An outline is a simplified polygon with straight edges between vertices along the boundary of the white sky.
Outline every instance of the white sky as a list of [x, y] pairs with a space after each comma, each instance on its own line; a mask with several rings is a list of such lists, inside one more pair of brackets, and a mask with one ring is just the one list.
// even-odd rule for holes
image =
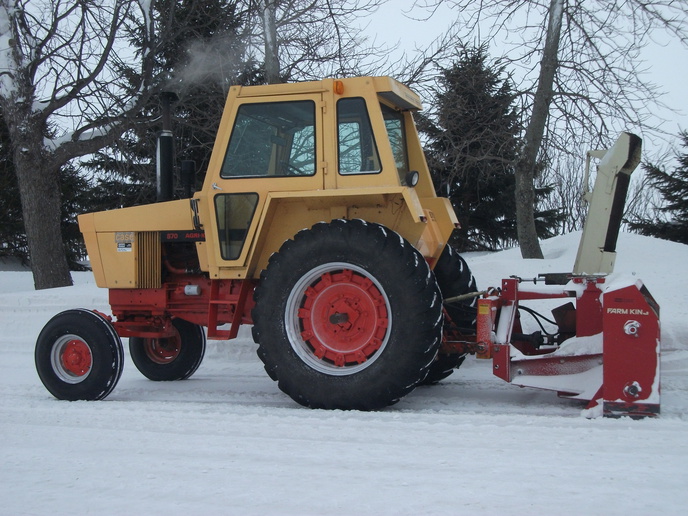
[[[648, 47], [644, 53], [645, 65], [650, 75], [649, 80], [659, 86], [662, 91], [667, 92], [662, 101], [668, 106], [665, 110], [656, 109], [658, 115], [666, 120], [662, 125], [665, 131], [671, 135], [676, 135], [681, 129], [688, 130], [688, 97], [685, 92], [688, 81], [688, 50], [678, 43], [668, 44], [669, 38], [663, 35], [663, 41]], [[427, 21], [414, 20], [404, 15], [414, 4], [414, 0], [392, 0], [380, 7], [376, 13], [367, 20], [369, 37], [376, 38], [378, 44], [392, 46], [399, 43], [399, 53], [404, 48], [409, 54], [416, 48], [426, 48], [451, 25], [455, 15], [450, 8], [444, 7]], [[411, 14], [417, 18], [424, 16], [425, 11], [417, 8]], [[491, 49], [493, 55], [498, 54]]]

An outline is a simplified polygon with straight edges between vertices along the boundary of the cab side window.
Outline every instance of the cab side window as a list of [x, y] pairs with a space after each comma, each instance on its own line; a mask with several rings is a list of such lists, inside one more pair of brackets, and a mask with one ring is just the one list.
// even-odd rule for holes
[[389, 140], [391, 146], [399, 176], [403, 184], [405, 177], [409, 170], [407, 147], [406, 143], [404, 118], [403, 113], [396, 111], [381, 103], [381, 108]]
[[236, 194], [219, 194], [214, 197], [221, 255], [224, 260], [236, 260], [240, 255], [247, 236], [248, 229], [253, 218], [258, 201], [258, 193], [240, 193]]
[[239, 108], [220, 174], [222, 178], [257, 177], [312, 176], [316, 170], [315, 115], [315, 103], [311, 101], [292, 101], [267, 103], [243, 104]]
[[381, 172], [381, 164], [365, 101], [363, 98], [347, 98], [338, 100], [337, 107], [338, 137], [338, 159], [339, 173], [344, 175], [357, 174], [372, 174]]

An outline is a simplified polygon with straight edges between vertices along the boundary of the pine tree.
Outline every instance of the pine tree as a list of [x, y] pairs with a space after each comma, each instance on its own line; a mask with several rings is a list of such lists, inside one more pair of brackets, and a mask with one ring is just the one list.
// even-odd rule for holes
[[0, 117], [0, 256], [10, 256], [19, 258], [26, 262], [28, 251], [21, 209], [18, 186], [12, 159], [11, 143], [4, 118]]
[[[24, 265], [29, 265], [29, 253], [19, 195], [19, 188], [12, 160], [11, 144], [6, 124], [0, 113], [0, 257], [9, 257], [18, 258]], [[69, 269], [76, 270], [83, 268], [79, 263], [85, 256], [85, 248], [78, 226], [76, 215], [82, 212], [92, 194], [90, 184], [70, 165], [66, 165], [60, 170], [61, 206], [61, 227]]]
[[[515, 183], [514, 168], [518, 155], [522, 130], [519, 113], [515, 106], [515, 94], [505, 68], [497, 63], [489, 64], [486, 46], [462, 49], [457, 61], [450, 68], [442, 69], [434, 105], [434, 118], [420, 116], [418, 126], [428, 139], [426, 147], [428, 161], [438, 194], [449, 197], [462, 227], [454, 235], [452, 243], [459, 251], [492, 250], [513, 244], [517, 239], [514, 194]], [[536, 213], [536, 218], [544, 235], [551, 224], [553, 213]]]
[[[196, 189], [202, 184], [229, 87], [235, 84], [250, 84], [263, 81], [257, 63], [244, 61], [243, 42], [241, 38], [245, 15], [238, 12], [236, 3], [202, 2], [195, 0], [158, 0], [153, 4], [157, 23], [167, 24], [175, 29], [167, 32], [170, 36], [158, 46], [155, 57], [158, 81], [154, 88], [158, 91], [170, 91], [178, 95], [178, 101], [173, 103], [173, 130], [175, 138], [175, 158], [177, 171], [181, 160], [194, 160], [197, 170]], [[96, 186], [88, 211], [101, 210], [148, 203], [155, 201], [155, 173], [156, 137], [162, 126], [160, 116], [160, 97], [156, 96], [142, 111], [139, 118], [119, 142], [94, 155], [84, 166], [92, 171]], [[132, 34], [131, 43], [134, 48], [140, 48], [141, 42], [137, 34]], [[122, 74], [127, 75], [134, 74], [131, 70], [123, 69]], [[132, 75], [132, 85], [137, 84], [137, 78]], [[181, 182], [177, 179], [174, 183], [178, 190]]]
[[643, 164], [643, 168], [651, 185], [660, 193], [665, 203], [658, 209], [659, 214], [653, 218], [637, 219], [628, 223], [631, 230], [636, 231], [642, 234], [681, 243], [688, 244], [688, 131], [682, 131], [679, 136], [686, 151], [682, 154], [677, 153], [676, 158], [679, 164], [670, 172], [666, 172], [661, 166], [649, 163]]

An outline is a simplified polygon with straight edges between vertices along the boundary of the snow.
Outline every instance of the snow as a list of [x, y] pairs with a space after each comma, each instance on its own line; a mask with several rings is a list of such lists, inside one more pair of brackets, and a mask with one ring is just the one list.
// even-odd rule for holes
[[[1, 514], [20, 515], [144, 514], [149, 515], [351, 515], [508, 515], [512, 514], [605, 515], [684, 514], [688, 499], [688, 377], [688, 246], [627, 234], [620, 235], [616, 271], [626, 277], [642, 279], [660, 305], [662, 322], [662, 415], [654, 420], [584, 418], [585, 402], [558, 398], [551, 392], [513, 386], [491, 376], [491, 362], [469, 358], [461, 369], [437, 386], [419, 388], [391, 408], [378, 412], [319, 411], [302, 408], [281, 392], [264, 372], [246, 327], [237, 342], [210, 342], [206, 359], [191, 380], [157, 384], [142, 377], [127, 357], [122, 379], [108, 399], [98, 402], [64, 402], [53, 399], [40, 383], [32, 363], [35, 337], [48, 319], [63, 309], [83, 307], [107, 311], [107, 292], [96, 288], [89, 273], [74, 273], [74, 287], [33, 292], [31, 273], [13, 270], [0, 271], [0, 358], [5, 367], [0, 379], [0, 484]], [[494, 254], [478, 253], [466, 256], [482, 289], [516, 273], [527, 279], [545, 272], [566, 272], [572, 269], [580, 233], [543, 241], [545, 260], [522, 260], [518, 248]]]
[[595, 335], [583, 337], [573, 337], [562, 344], [552, 355], [561, 356], [574, 356], [581, 355], [602, 354], [603, 350], [603, 335], [601, 333]]

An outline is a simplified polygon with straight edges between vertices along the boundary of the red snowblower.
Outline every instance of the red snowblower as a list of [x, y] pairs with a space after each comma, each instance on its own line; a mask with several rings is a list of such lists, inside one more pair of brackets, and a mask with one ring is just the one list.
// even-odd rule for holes
[[[467, 342], [457, 335], [455, 341], [445, 341], [446, 348], [475, 354], [477, 358], [492, 359], [494, 375], [512, 384], [556, 391], [560, 396], [588, 401], [586, 416], [633, 417], [658, 416], [660, 409], [660, 337], [659, 306], [640, 280], [625, 280], [611, 276], [615, 261], [617, 240], [631, 174], [640, 161], [641, 138], [623, 132], [611, 149], [588, 152], [585, 182], [587, 186], [591, 158], [600, 158], [593, 192], [584, 192], [589, 209], [573, 272], [569, 274], [546, 274], [528, 282], [518, 277], [504, 279], [500, 288], [484, 292], [478, 303], [476, 342]], [[523, 334], [520, 315], [522, 311], [536, 313], [522, 304], [525, 302], [557, 299], [568, 301], [552, 311], [556, 331]]]

